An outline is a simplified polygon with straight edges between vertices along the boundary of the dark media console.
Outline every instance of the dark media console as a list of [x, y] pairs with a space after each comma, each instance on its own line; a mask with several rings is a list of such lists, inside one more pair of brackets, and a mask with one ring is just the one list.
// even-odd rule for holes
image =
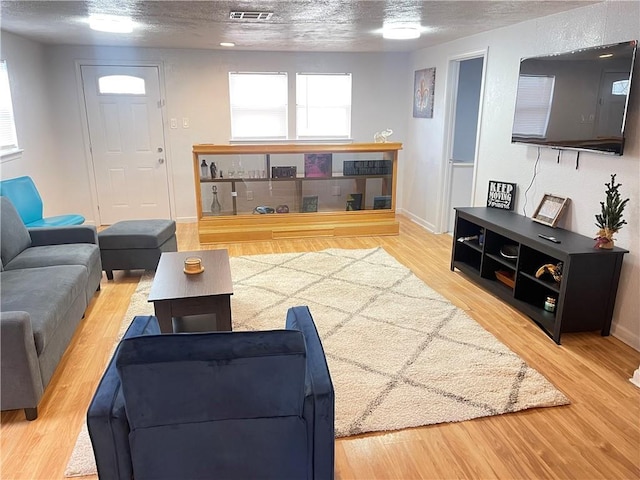
[[[563, 229], [547, 227], [514, 212], [484, 207], [457, 208], [450, 270], [458, 269], [472, 280], [531, 318], [559, 345], [562, 333], [600, 330], [603, 336], [609, 335], [623, 258], [627, 250], [616, 247], [612, 250], [596, 249], [592, 238], [577, 234]], [[558, 284], [548, 272], [536, 278], [536, 273], [544, 265], [556, 265], [562, 262], [562, 279]], [[539, 235], [555, 238], [555, 243]]]

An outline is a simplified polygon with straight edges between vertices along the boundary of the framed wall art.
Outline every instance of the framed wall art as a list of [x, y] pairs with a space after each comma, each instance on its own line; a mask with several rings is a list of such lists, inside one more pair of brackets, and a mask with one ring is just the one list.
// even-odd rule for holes
[[435, 85], [435, 75], [436, 69], [434, 67], [415, 71], [414, 81], [413, 106], [413, 117], [418, 118], [433, 118], [434, 87]]
[[562, 214], [565, 210], [569, 203], [569, 198], [568, 198], [546, 193], [537, 208], [533, 214], [532, 219], [537, 222], [543, 224], [553, 227], [555, 228]]

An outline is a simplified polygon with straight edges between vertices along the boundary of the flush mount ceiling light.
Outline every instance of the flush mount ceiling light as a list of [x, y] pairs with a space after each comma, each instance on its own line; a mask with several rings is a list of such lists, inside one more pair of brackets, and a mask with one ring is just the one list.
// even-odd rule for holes
[[113, 33], [130, 33], [133, 31], [134, 23], [130, 17], [101, 14], [92, 14], [89, 18], [89, 24], [91, 29], [98, 31]]
[[421, 29], [419, 25], [413, 24], [390, 24], [384, 26], [382, 32], [383, 38], [388, 39], [398, 40], [402, 40], [415, 39], [420, 37]]
[[235, 43], [231, 42], [222, 42], [218, 45], [225, 47], [234, 47], [235, 45]]

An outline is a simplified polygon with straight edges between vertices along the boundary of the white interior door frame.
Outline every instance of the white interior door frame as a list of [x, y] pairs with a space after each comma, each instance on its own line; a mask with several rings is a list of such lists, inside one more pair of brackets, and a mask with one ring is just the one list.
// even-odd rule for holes
[[452, 157], [454, 142], [456, 103], [460, 62], [477, 58], [483, 58], [483, 64], [476, 136], [476, 145], [474, 155], [472, 188], [471, 195], [472, 201], [475, 197], [478, 155], [481, 131], [485, 84], [488, 54], [488, 48], [482, 49], [448, 57], [448, 65], [446, 78], [445, 109], [445, 146], [443, 153], [441, 172], [440, 193], [438, 201], [438, 211], [436, 220], [437, 234], [448, 230], [449, 215], [445, 210], [451, 201], [451, 189], [452, 173], [449, 161]]
[[172, 218], [176, 218], [175, 205], [175, 193], [173, 185], [173, 174], [171, 153], [167, 139], [168, 127], [167, 123], [165, 78], [163, 62], [103, 60], [75, 60], [75, 67], [77, 91], [79, 104], [82, 109], [81, 117], [83, 145], [91, 196], [93, 215], [96, 220], [96, 225], [100, 225], [99, 197], [97, 184], [93, 173], [95, 169], [93, 157], [91, 150], [90, 129], [86, 114], [87, 108], [83, 87], [81, 67], [86, 66], [112, 66], [135, 67], [157, 67], [159, 76], [159, 85], [162, 99], [160, 109], [165, 140], [164, 145], [165, 162], [167, 162], [169, 202], [169, 206]]

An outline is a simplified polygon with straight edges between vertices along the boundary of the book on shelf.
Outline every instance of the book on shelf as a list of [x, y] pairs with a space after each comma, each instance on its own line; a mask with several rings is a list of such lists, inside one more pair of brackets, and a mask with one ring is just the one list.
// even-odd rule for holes
[[295, 178], [297, 175], [297, 166], [271, 166], [271, 178]]
[[350, 161], [348, 160], [343, 162], [343, 175], [347, 176], [366, 175], [392, 175], [393, 165], [392, 160], [372, 160]]

